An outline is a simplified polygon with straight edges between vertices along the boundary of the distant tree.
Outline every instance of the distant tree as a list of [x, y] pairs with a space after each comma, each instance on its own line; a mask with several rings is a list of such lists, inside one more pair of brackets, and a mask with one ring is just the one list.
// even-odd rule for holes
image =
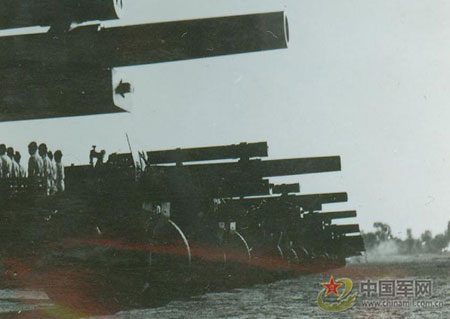
[[415, 240], [414, 241], [414, 250], [413, 248], [414, 253], [420, 253], [424, 250], [424, 246], [422, 245], [422, 241], [419, 239]]
[[433, 251], [431, 243], [432, 239], [433, 239], [431, 231], [427, 230], [421, 235], [421, 239], [422, 245], [423, 246], [426, 248], [426, 252], [431, 252]]
[[423, 233], [421, 235], [419, 239], [414, 238], [412, 234], [412, 230], [408, 228], [406, 232], [406, 239], [404, 240], [393, 236], [390, 226], [387, 223], [377, 222], [373, 224], [375, 231], [367, 233], [361, 233], [367, 250], [370, 250], [376, 247], [381, 243], [387, 241], [393, 241], [398, 246], [400, 254], [429, 253], [441, 253], [450, 243], [450, 221], [449, 221], [445, 232], [437, 235], [433, 238], [431, 231], [427, 230]]
[[389, 225], [384, 223], [379, 222], [375, 222], [373, 226], [376, 229], [375, 234], [379, 242], [381, 242], [389, 240], [393, 238], [391, 229]]
[[409, 227], [407, 230], [407, 237], [405, 241], [406, 247], [406, 252], [409, 254], [413, 253], [415, 244], [415, 241], [412, 235], [412, 231]]
[[449, 243], [447, 236], [443, 234], [438, 234], [432, 239], [431, 244], [432, 247], [435, 252], [441, 253], [443, 250], [443, 249], [447, 247]]

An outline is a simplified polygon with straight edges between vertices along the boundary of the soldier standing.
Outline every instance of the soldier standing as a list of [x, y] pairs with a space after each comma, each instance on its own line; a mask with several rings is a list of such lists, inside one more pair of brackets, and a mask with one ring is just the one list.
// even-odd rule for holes
[[56, 164], [56, 176], [55, 181], [57, 192], [63, 192], [65, 188], [64, 177], [65, 179], [64, 168], [64, 167], [61, 160], [62, 158], [62, 153], [59, 149], [54, 153], [54, 157]]
[[93, 145], [89, 155], [90, 162], [89, 162], [92, 167], [94, 167], [94, 163], [93, 161], [95, 157], [96, 159], [97, 154], [96, 149], [96, 147], [97, 146]]
[[47, 147], [45, 143], [41, 143], [39, 146], [38, 150], [40, 157], [41, 155], [43, 166], [43, 172], [42, 176], [45, 180], [46, 190], [47, 195], [49, 195], [51, 190], [52, 169], [52, 165], [50, 160], [47, 155]]
[[12, 169], [12, 163], [10, 159], [6, 154], [6, 146], [5, 144], [1, 144], [0, 147], [0, 157], [2, 172], [2, 176], [3, 178], [7, 178], [11, 177]]
[[18, 177], [21, 178], [26, 178], [26, 172], [24, 168], [21, 164], [20, 162], [21, 158], [21, 156], [20, 152], [16, 151], [14, 155], [14, 161], [16, 162], [19, 169], [19, 173]]
[[42, 159], [37, 153], [37, 148], [38, 150], [37, 144], [36, 142], [32, 142], [28, 145], [28, 149], [30, 156], [28, 164], [28, 177], [32, 178], [41, 177], [43, 174], [43, 163]]
[[53, 159], [54, 159], [54, 155], [53, 155], [52, 151], [48, 151], [47, 156], [50, 161], [51, 165], [51, 181], [50, 179], [51, 185], [51, 192], [52, 194], [56, 193], [57, 189], [56, 188], [56, 164]]
[[14, 157], [14, 150], [12, 147], [8, 147], [7, 150], [7, 155], [8, 157], [11, 161], [11, 173], [10, 177], [14, 178], [18, 178], [19, 176], [19, 165], [15, 162]]

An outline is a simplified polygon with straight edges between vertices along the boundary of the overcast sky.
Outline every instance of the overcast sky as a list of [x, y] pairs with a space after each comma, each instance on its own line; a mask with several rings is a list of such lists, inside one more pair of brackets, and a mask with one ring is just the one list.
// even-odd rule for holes
[[406, 228], [411, 227], [415, 236], [429, 228], [433, 233], [442, 232], [450, 219], [449, 209], [450, 205], [450, 95], [447, 88], [450, 81], [450, 3], [446, 1], [392, 0], [363, 1], [351, 0], [244, 0], [124, 0], [125, 9], [120, 23], [125, 24], [272, 11], [286, 10], [290, 24], [290, 49], [119, 69], [119, 73], [134, 81], [133, 113], [7, 123], [0, 124], [1, 140], [25, 152], [29, 140], [45, 141], [51, 149], [63, 149], [65, 163], [87, 163], [90, 146], [95, 144], [109, 152], [128, 150], [124, 133], [129, 133], [133, 147], [147, 150], [262, 141], [269, 142], [269, 153], [272, 158], [341, 155], [343, 170], [339, 172], [295, 177], [290, 181], [301, 181], [302, 193], [345, 191], [349, 192], [349, 203], [329, 206], [324, 210], [356, 209], [362, 229], [369, 231], [374, 221], [388, 222], [397, 236], [404, 236]]

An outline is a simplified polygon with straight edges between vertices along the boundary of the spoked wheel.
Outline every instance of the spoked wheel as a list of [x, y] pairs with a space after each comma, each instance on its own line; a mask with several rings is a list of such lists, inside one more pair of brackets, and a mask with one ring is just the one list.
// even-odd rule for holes
[[311, 252], [303, 246], [301, 245], [299, 246], [298, 246], [296, 250], [299, 262], [299, 264], [303, 265], [307, 265], [310, 264], [312, 259]]
[[285, 259], [285, 255], [281, 246], [281, 244], [283, 236], [283, 232], [281, 232], [277, 243], [277, 249], [280, 257], [283, 261]]
[[185, 234], [179, 226], [172, 220], [165, 218], [161, 218], [151, 227], [149, 227], [148, 236], [148, 241], [149, 245], [146, 253], [145, 268], [145, 277], [142, 282], [142, 294], [149, 297], [146, 299], [158, 298], [162, 288], [170, 294], [179, 294], [185, 284], [189, 281], [192, 259], [191, 247]]
[[234, 231], [229, 234], [224, 246], [224, 251], [226, 263], [237, 262], [242, 263], [246, 263], [251, 260], [252, 256], [251, 253], [251, 249], [247, 241], [242, 234], [241, 235], [238, 231]]
[[149, 267], [154, 268], [159, 266], [163, 266], [163, 268], [169, 268], [173, 266], [182, 267], [190, 267], [192, 260], [191, 248], [188, 239], [180, 227], [173, 221], [169, 219], [160, 219], [150, 231], [149, 238], [150, 247], [149, 248], [149, 256], [148, 261]]
[[315, 257], [315, 261], [319, 266], [324, 267], [326, 267], [331, 265], [332, 260], [328, 253], [326, 252], [321, 252]]
[[296, 265], [300, 263], [299, 255], [298, 254], [296, 250], [292, 247], [290, 247], [287, 251], [287, 261], [289, 265]]

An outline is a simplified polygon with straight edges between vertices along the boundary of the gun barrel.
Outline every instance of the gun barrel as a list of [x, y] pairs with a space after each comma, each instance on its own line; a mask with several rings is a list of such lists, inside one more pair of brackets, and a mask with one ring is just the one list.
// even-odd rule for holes
[[[330, 158], [318, 158], [318, 164], [315, 163], [316, 158], [298, 159], [268, 161], [254, 160], [247, 160], [230, 163], [194, 164], [182, 166], [175, 166], [151, 165], [147, 168], [146, 173], [143, 177], [144, 184], [151, 184], [155, 176], [165, 176], [169, 179], [179, 176], [189, 176], [189, 180], [195, 181], [196, 184], [203, 188], [219, 188], [223, 185], [236, 185], [245, 184], [249, 181], [256, 181], [261, 180], [266, 177], [276, 176], [291, 175], [336, 170], [340, 165], [339, 157], [332, 157]], [[313, 196], [308, 207], [311, 210], [311, 205], [315, 205], [313, 209], [321, 209], [316, 204], [323, 202], [332, 202], [336, 200], [342, 201], [342, 198], [335, 198], [330, 195], [321, 195], [317, 198]], [[235, 192], [235, 197], [242, 197], [247, 195]], [[286, 162], [286, 168], [282, 167]], [[317, 203], [313, 200], [319, 201]]]
[[349, 224], [347, 225], [333, 225], [327, 226], [331, 229], [330, 230], [338, 234], [357, 233], [361, 232], [358, 224]]
[[122, 0], [0, 0], [0, 29], [4, 29], [34, 26], [49, 26], [61, 23], [80, 22], [95, 20], [104, 20], [117, 19], [122, 8]]
[[330, 221], [334, 219], [349, 218], [356, 217], [357, 215], [356, 211], [339, 211], [335, 212], [326, 212], [320, 213], [320, 217], [325, 220], [329, 220]]
[[322, 157], [306, 158], [288, 159], [265, 161], [255, 162], [254, 166], [254, 170], [256, 174], [266, 177], [284, 176], [305, 174], [336, 171], [341, 171], [341, 164], [339, 156], [333, 156], [331, 157]]
[[272, 193], [275, 194], [281, 194], [296, 193], [300, 192], [300, 184], [298, 183], [294, 183], [292, 184], [288, 184], [274, 185], [272, 188]]
[[287, 21], [283, 12], [268, 13], [160, 23], [104, 28], [95, 25], [78, 27], [63, 35], [55, 37], [50, 33], [0, 37], [0, 67], [16, 67], [20, 66], [35, 67], [45, 65], [57, 69], [70, 65], [75, 65], [79, 69], [106, 68], [147, 64], [194, 59], [283, 48], [287, 48]]
[[341, 202], [346, 202], [348, 199], [348, 195], [344, 192], [339, 193], [327, 193], [319, 194], [297, 195], [291, 195], [284, 197], [277, 196], [253, 198], [247, 198], [238, 200], [247, 206], [255, 206], [259, 205], [263, 201], [267, 202], [276, 201], [286, 201], [297, 205], [304, 208], [304, 210], [309, 210], [312, 208], [321, 207], [322, 204], [336, 203]]
[[147, 152], [148, 162], [150, 164], [158, 164], [175, 163], [199, 161], [203, 161], [225, 159], [233, 159], [259, 157], [264, 157], [268, 156], [268, 149], [267, 142], [260, 142], [258, 143], [243, 143], [232, 145], [195, 148], [178, 149], [162, 151], [153, 151]]
[[[330, 157], [302, 158], [293, 159], [271, 160], [262, 161], [258, 160], [245, 161], [234, 163], [195, 164], [183, 166], [184, 169], [190, 172], [190, 174], [204, 178], [209, 179], [213, 176], [234, 178], [255, 177], [263, 178], [264, 177], [271, 177], [297, 175], [305, 174], [335, 171], [339, 171], [341, 167], [339, 155]], [[156, 166], [156, 168], [163, 170], [170, 170], [175, 167]]]
[[[66, 71], [58, 73], [32, 72], [18, 68], [0, 70], [3, 81], [0, 90], [0, 121], [10, 121], [53, 117], [57, 117], [124, 112], [121, 108], [115, 106], [114, 98], [128, 94], [130, 90], [120, 90], [120, 86], [114, 88], [111, 70], [85, 70], [81, 72], [74, 70], [70, 72]], [[131, 83], [122, 83], [121, 86], [131, 89]]]

